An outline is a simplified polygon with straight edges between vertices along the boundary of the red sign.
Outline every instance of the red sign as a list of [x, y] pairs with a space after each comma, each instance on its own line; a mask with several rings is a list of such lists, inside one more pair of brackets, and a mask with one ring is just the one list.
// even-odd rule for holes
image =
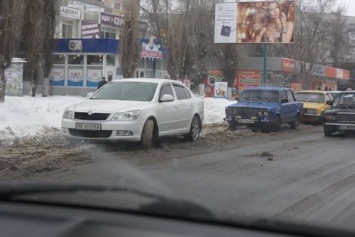
[[336, 68], [332, 67], [326, 67], [326, 77], [331, 78], [336, 78], [337, 76], [337, 72]]
[[239, 90], [244, 90], [250, 87], [254, 87], [259, 86], [260, 82], [261, 75], [260, 71], [246, 71], [242, 70], [238, 72], [237, 77], [237, 81], [236, 85]]
[[295, 60], [286, 58], [282, 58], [282, 71], [285, 72], [295, 72], [295, 67], [296, 65]]

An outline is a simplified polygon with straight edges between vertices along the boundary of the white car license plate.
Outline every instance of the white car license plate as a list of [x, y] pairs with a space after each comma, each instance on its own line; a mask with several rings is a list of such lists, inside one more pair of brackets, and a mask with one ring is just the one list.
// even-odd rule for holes
[[96, 130], [101, 130], [101, 124], [87, 123], [76, 123], [76, 129], [81, 130], [93, 130], [98, 131]]
[[253, 124], [254, 122], [254, 120], [248, 119], [238, 119], [237, 122], [240, 123], [249, 124]]
[[340, 128], [342, 130], [355, 130], [355, 125], [341, 125]]

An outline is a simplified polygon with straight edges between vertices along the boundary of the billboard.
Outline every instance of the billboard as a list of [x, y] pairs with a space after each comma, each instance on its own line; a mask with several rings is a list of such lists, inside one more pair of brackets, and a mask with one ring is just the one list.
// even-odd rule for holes
[[215, 40], [215, 43], [236, 43], [237, 39], [237, 7], [237, 3], [217, 3], [215, 7], [215, 32], [214, 36]]
[[295, 39], [294, 35], [295, 27], [295, 0], [279, 0], [277, 1], [260, 1], [231, 3], [217, 3], [215, 7], [215, 43], [293, 43]]

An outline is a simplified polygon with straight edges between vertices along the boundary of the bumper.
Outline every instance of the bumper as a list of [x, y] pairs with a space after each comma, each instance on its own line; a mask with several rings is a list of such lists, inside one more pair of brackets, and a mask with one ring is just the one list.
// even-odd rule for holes
[[302, 115], [301, 120], [303, 122], [315, 122], [320, 120], [322, 115], [320, 114], [310, 114], [306, 113]]
[[325, 126], [332, 127], [332, 128], [334, 132], [339, 131], [337, 132], [348, 131], [354, 131], [355, 133], [355, 124], [336, 123], [331, 123], [327, 122], [323, 125]]
[[261, 128], [266, 126], [270, 126], [274, 125], [275, 121], [276, 120], [268, 119], [264, 118], [256, 120], [248, 119], [235, 119], [228, 117], [222, 119], [230, 124], [234, 124], [236, 126], [245, 126], [250, 127]]
[[[128, 141], [137, 142], [141, 140], [142, 129], [144, 124], [140, 124], [139, 120], [129, 121], [90, 121], [76, 120], [62, 119], [61, 125], [63, 134], [69, 138], [85, 140], [102, 141]], [[100, 125], [100, 130], [94, 130], [76, 129], [77, 123], [94, 125]], [[123, 130], [125, 134], [123, 136], [122, 132]]]

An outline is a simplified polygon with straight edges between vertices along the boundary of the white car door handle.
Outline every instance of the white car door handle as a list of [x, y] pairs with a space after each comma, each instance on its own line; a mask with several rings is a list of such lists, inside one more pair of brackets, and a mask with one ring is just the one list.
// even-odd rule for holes
[[175, 105], [175, 109], [178, 109], [180, 107], [177, 105]]

